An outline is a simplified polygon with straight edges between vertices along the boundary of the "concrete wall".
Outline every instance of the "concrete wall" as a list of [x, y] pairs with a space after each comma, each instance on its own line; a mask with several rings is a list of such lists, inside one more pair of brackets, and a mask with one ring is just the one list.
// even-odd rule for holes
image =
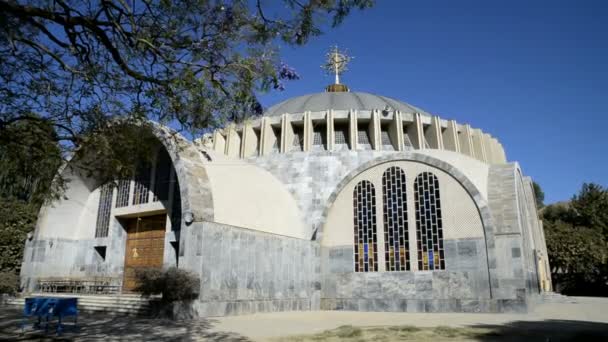
[[490, 168], [489, 187], [489, 204], [496, 222], [496, 265], [501, 275], [497, 289], [497, 295], [505, 297], [510, 295], [515, 291], [525, 291], [526, 295], [533, 295], [539, 292], [539, 282], [537, 252], [534, 243], [534, 234], [539, 235], [540, 223], [536, 215], [536, 210], [529, 193], [525, 193], [521, 172], [517, 164], [494, 165]]
[[[111, 278], [114, 285], [122, 286], [126, 241], [126, 233], [125, 228], [118, 219], [112, 218], [110, 225], [108, 237], [102, 238], [95, 238], [69, 239], [52, 237], [38, 238], [26, 242], [21, 272], [21, 283], [26, 291], [35, 291], [38, 278], [60, 277], [69, 278], [83, 278], [102, 277]], [[171, 230], [169, 225], [165, 235], [164, 257], [163, 262], [164, 267], [176, 266], [177, 262], [177, 254], [172, 242], [179, 241], [179, 230]], [[106, 256], [104, 261], [95, 249], [96, 246], [106, 246]]]
[[264, 169], [241, 161], [214, 155], [211, 162], [205, 162], [205, 170], [209, 179], [210, 188], [213, 194], [214, 222], [253, 229], [288, 236], [310, 239], [310, 232], [303, 224], [299, 209], [294, 199], [285, 186], [273, 175]]
[[263, 312], [319, 309], [320, 288], [318, 263], [319, 249], [318, 244], [312, 241], [272, 234], [211, 222], [195, 222], [184, 231], [186, 244], [180, 257], [180, 268], [187, 269], [201, 276], [201, 294], [197, 303], [199, 314], [205, 316], [219, 316]]

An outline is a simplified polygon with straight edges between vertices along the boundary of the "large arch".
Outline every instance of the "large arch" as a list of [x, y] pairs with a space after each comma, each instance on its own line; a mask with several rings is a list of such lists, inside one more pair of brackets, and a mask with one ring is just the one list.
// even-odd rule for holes
[[[214, 215], [211, 186], [200, 155], [195, 146], [178, 133], [153, 121], [151, 126], [153, 134], [168, 153], [174, 168], [180, 191], [182, 214], [190, 213], [194, 220], [200, 221], [205, 220], [213, 221]], [[96, 188], [101, 185], [96, 179], [87, 176], [78, 170], [78, 167], [73, 165], [73, 159], [67, 162], [58, 170], [58, 174], [69, 179], [68, 187], [64, 198], [41, 207], [35, 236], [39, 238], [42, 228], [49, 225], [49, 221], [63, 220], [65, 215], [81, 217], [86, 209], [94, 199], [90, 196]], [[51, 235], [57, 232], [51, 231]]]
[[475, 204], [479, 213], [482, 222], [486, 251], [489, 281], [490, 298], [493, 298], [493, 288], [498, 286], [498, 276], [496, 266], [495, 236], [494, 238], [495, 227], [488, 203], [479, 190], [461, 171], [451, 164], [444, 161], [421, 153], [413, 152], [407, 152], [403, 153], [387, 155], [381, 156], [363, 164], [353, 170], [349, 173], [338, 183], [325, 204], [320, 222], [313, 234], [313, 239], [317, 241], [321, 241], [330, 210], [339, 195], [350, 181], [366, 170], [388, 162], [403, 161], [418, 162], [438, 169], [445, 172], [458, 182], [465, 190], [469, 195]]

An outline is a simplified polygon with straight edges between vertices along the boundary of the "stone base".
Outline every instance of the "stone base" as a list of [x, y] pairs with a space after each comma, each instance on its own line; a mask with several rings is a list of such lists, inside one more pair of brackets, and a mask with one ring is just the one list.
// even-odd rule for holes
[[423, 313], [457, 312], [466, 313], [525, 313], [528, 309], [528, 302], [524, 299], [482, 299], [478, 300], [458, 299], [399, 299], [395, 300], [377, 299], [321, 299], [321, 310], [367, 311], [370, 312], [400, 312]]

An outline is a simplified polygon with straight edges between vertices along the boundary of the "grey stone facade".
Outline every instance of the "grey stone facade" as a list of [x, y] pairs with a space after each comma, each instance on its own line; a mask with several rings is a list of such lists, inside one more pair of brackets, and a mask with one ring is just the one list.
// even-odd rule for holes
[[[249, 163], [267, 170], [282, 183], [295, 200], [305, 224], [310, 230], [310, 239], [301, 239], [214, 222], [213, 196], [203, 157], [197, 148], [187, 145], [182, 148], [170, 150], [179, 182], [183, 213], [180, 227], [166, 233], [164, 255], [164, 267], [175, 265], [193, 272], [201, 277], [201, 292], [195, 308], [201, 316], [215, 316], [291, 310], [340, 310], [430, 312], [509, 312], [526, 310], [529, 297], [539, 292], [536, 254], [546, 252], [542, 230], [537, 218], [528, 180], [523, 179], [517, 164], [492, 165], [489, 169], [487, 197], [454, 165], [421, 152], [367, 151], [344, 150], [339, 152], [315, 151], [268, 155], [247, 159]], [[444, 240], [446, 270], [354, 273], [354, 253], [352, 245], [320, 247], [328, 211], [346, 184], [361, 172], [386, 161], [407, 160], [432, 166], [449, 174], [465, 189], [477, 208], [483, 227], [483, 237]], [[108, 238], [90, 239], [65, 239], [37, 237], [27, 242], [21, 278], [27, 289], [35, 290], [36, 278], [55, 276], [66, 277], [112, 277], [118, 286], [122, 281], [125, 253], [125, 228], [114, 219]], [[95, 250], [96, 245], [107, 247], [106, 257], [103, 261]], [[186, 223], [184, 215], [189, 213], [193, 221]]]
[[217, 316], [260, 312], [319, 309], [319, 268], [314, 264], [319, 257], [319, 248], [316, 242], [260, 232], [211, 222], [197, 222], [187, 228], [186, 249], [178, 262], [181, 267], [201, 275], [201, 292], [198, 303], [199, 314], [206, 316]]

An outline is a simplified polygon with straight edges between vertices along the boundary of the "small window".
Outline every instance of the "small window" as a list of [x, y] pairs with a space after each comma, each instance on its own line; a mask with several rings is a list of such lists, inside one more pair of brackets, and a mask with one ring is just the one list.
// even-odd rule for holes
[[349, 127], [347, 123], [335, 123], [334, 126], [335, 145], [336, 149], [347, 149], [349, 146]]
[[321, 124], [314, 124], [313, 122], [313, 149], [317, 149], [318, 150], [320, 149], [325, 150], [327, 146], [327, 137], [326, 126]]
[[358, 144], [358, 148], [361, 149], [366, 150], [370, 150], [372, 149], [370, 136], [369, 135], [368, 125], [366, 124], [364, 125], [358, 125], [357, 134]]
[[106, 260], [106, 246], [95, 246], [94, 249], [96, 253], [97, 259], [98, 261], [103, 262]]
[[391, 140], [390, 135], [388, 131], [388, 126], [382, 126], [381, 129], [381, 141], [383, 148], [383, 150], [395, 150]]

